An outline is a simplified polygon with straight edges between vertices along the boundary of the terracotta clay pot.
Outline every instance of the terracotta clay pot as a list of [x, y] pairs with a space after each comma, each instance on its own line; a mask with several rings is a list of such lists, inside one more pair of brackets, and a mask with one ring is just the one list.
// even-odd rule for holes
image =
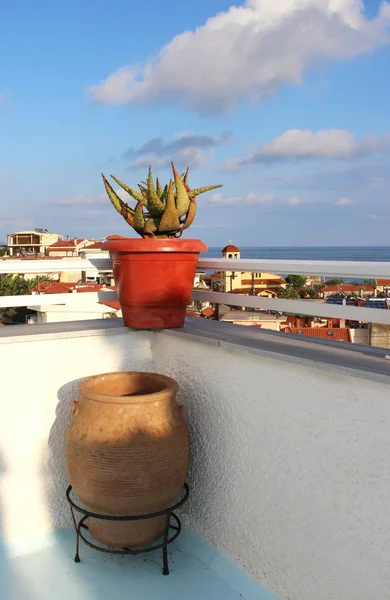
[[[173, 379], [159, 374], [140, 372], [117, 372], [88, 377], [80, 383], [80, 401], [72, 403], [73, 418], [66, 434], [66, 461], [69, 480], [75, 492], [91, 512], [116, 516], [150, 514], [168, 507], [179, 494], [186, 480], [189, 458], [189, 434], [179, 406], [176, 402], [177, 384]], [[113, 522], [89, 519], [90, 534], [99, 542], [121, 548], [141, 546], [157, 539], [163, 534], [166, 521], [165, 516], [142, 521], [128, 522]]]
[[116, 288], [124, 320], [126, 326], [139, 329], [153, 329], [174, 328], [183, 326], [187, 307], [190, 298], [200, 252], [207, 251], [207, 246], [199, 240], [183, 239], [142, 239], [114, 237], [107, 239], [102, 248], [110, 251]]

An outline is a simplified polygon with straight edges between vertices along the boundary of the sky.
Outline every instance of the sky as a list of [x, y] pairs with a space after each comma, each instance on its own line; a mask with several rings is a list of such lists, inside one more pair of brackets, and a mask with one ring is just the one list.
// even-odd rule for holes
[[169, 181], [171, 159], [181, 170], [189, 164], [191, 187], [223, 183], [222, 188], [199, 197], [196, 220], [186, 236], [201, 238], [210, 246], [224, 245], [230, 240], [242, 246], [390, 245], [390, 2], [375, 0], [249, 0], [234, 3], [227, 0], [198, 0], [192, 3], [162, 0], [68, 0], [64, 2], [22, 0], [1, 3], [0, 36], [0, 242], [11, 232], [38, 227], [65, 235], [98, 239], [112, 234], [135, 235], [106, 198], [100, 174], [113, 174], [133, 187], [144, 179], [150, 163], [161, 180]]

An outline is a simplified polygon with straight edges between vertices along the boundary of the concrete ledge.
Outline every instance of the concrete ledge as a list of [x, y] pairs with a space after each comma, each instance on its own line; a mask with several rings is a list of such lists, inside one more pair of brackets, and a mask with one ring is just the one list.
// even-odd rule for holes
[[187, 318], [184, 328], [162, 331], [155, 334], [182, 338], [184, 336], [189, 340], [216, 346], [228, 350], [260, 355], [264, 357], [282, 361], [322, 368], [369, 380], [390, 384], [390, 360], [385, 358], [390, 350], [331, 341], [306, 338], [215, 321], [192, 318]]
[[[370, 380], [390, 384], [390, 360], [386, 359], [390, 350], [331, 341], [287, 335], [271, 331], [257, 329], [215, 321], [192, 318], [187, 318], [183, 328], [169, 330], [142, 332], [142, 334], [170, 336], [233, 351], [253, 354], [286, 362], [311, 365]], [[121, 319], [99, 319], [92, 320], [30, 325], [6, 326], [0, 329], [0, 344], [41, 341], [45, 340], [108, 335], [138, 334], [141, 331], [125, 328]]]

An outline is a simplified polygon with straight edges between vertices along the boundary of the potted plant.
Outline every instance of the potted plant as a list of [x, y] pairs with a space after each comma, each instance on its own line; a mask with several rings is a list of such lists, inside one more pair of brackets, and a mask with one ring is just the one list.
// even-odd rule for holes
[[191, 293], [200, 251], [207, 251], [207, 247], [201, 240], [181, 239], [182, 234], [194, 221], [196, 210], [196, 197], [205, 192], [221, 187], [221, 185], [213, 185], [191, 190], [188, 184], [189, 168], [184, 175], [180, 175], [172, 162], [173, 179], [163, 188], [157, 179], [155, 184], [150, 166], [147, 181], [138, 185], [139, 192], [123, 183], [111, 174], [112, 179], [136, 201], [136, 207], [131, 209], [118, 195], [102, 173], [103, 181], [110, 200], [115, 208], [132, 228], [140, 235], [141, 239], [120, 237], [116, 235], [108, 237], [102, 248], [109, 251], [112, 260], [115, 283], [125, 325], [138, 329], [156, 329], [180, 327], [184, 324], [186, 309]]

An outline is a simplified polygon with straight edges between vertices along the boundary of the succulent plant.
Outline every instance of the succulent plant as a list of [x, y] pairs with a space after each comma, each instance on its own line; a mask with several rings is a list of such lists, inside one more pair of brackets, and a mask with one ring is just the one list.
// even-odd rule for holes
[[134, 209], [121, 199], [102, 173], [102, 177], [109, 199], [115, 208], [135, 231], [143, 237], [158, 238], [181, 237], [183, 231], [189, 227], [194, 220], [196, 212], [196, 197], [205, 192], [219, 188], [222, 185], [212, 185], [191, 190], [188, 184], [189, 167], [184, 174], [180, 176], [172, 162], [173, 179], [163, 189], [158, 178], [154, 184], [151, 166], [148, 174], [147, 181], [138, 185], [139, 192], [128, 186], [111, 174], [112, 179], [137, 202]]

